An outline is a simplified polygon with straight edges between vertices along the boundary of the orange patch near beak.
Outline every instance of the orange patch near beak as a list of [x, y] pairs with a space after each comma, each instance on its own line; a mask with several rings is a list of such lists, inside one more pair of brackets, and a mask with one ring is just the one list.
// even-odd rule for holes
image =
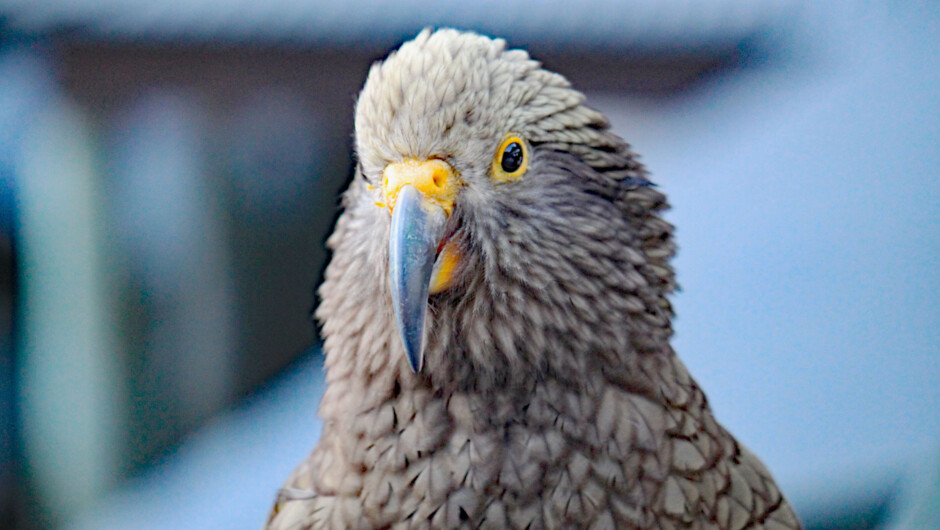
[[446, 241], [442, 246], [432, 271], [431, 280], [429, 287], [429, 294], [435, 294], [441, 292], [451, 287], [454, 281], [454, 276], [457, 267], [460, 261], [461, 256], [459, 247], [451, 241]]

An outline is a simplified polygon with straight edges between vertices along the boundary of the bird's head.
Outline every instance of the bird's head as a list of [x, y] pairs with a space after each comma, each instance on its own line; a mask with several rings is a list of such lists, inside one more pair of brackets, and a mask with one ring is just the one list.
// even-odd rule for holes
[[[674, 251], [671, 226], [657, 215], [667, 205], [626, 143], [610, 132], [604, 115], [582, 104], [585, 98], [560, 75], [547, 71], [522, 50], [507, 50], [504, 41], [455, 30], [425, 31], [371, 69], [356, 106], [355, 128], [358, 169], [345, 199], [345, 212], [330, 243], [334, 251], [319, 313], [329, 345], [332, 331], [350, 340], [356, 332], [361, 349], [399, 352], [383, 362], [401, 363], [404, 356], [415, 373], [470, 384], [482, 377], [497, 383], [515, 373], [576, 370], [593, 355], [615, 355], [661, 348], [670, 333], [671, 310], [666, 295], [675, 287], [669, 261]], [[392, 343], [368, 327], [393, 314], [397, 327]]]

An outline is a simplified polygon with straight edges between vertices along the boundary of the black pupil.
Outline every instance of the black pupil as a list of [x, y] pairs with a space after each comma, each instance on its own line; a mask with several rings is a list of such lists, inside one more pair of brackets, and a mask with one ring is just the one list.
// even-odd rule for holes
[[512, 173], [518, 170], [522, 166], [524, 154], [522, 147], [518, 142], [512, 142], [504, 149], [500, 167], [507, 173]]

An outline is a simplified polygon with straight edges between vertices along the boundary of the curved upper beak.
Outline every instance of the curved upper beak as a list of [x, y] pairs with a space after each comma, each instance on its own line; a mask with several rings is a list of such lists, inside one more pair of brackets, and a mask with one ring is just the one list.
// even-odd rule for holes
[[[392, 213], [389, 243], [389, 269], [391, 294], [400, 336], [411, 367], [416, 373], [422, 368], [426, 313], [430, 285], [448, 217], [453, 209], [458, 187], [457, 176], [452, 167], [441, 159], [432, 159], [423, 161], [406, 160], [388, 165], [384, 171], [384, 187], [387, 203]], [[436, 287], [446, 283], [446, 279], [434, 278]]]

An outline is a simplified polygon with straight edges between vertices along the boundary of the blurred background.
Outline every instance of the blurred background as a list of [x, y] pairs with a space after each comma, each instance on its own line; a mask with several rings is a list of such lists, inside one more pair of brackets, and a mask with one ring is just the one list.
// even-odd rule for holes
[[369, 65], [428, 25], [461, 27], [500, 36], [569, 78], [636, 148], [672, 202], [679, 243], [676, 348], [706, 391], [721, 421], [766, 461], [810, 528], [940, 528], [940, 52], [940, 6], [935, 2], [862, 2], [612, 0], [439, 2], [429, 6], [407, 1], [0, 0], [0, 528], [259, 528], [280, 483], [315, 443], [320, 428], [316, 414], [323, 376], [311, 312], [325, 257], [323, 242], [337, 213], [338, 195], [351, 176], [352, 109]]

